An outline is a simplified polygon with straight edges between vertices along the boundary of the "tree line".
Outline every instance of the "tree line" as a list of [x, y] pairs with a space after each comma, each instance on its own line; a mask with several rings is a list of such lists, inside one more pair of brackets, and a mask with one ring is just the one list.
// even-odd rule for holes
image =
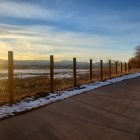
[[140, 45], [136, 46], [135, 50], [134, 57], [130, 58], [129, 61], [131, 67], [134, 68], [140, 68]]

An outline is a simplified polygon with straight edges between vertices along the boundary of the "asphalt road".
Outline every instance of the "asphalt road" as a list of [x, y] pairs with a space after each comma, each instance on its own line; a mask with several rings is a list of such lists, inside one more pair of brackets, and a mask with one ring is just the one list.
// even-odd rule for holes
[[140, 77], [132, 79], [104, 87], [88, 92], [82, 94], [56, 103], [51, 104], [36, 110], [17, 116], [10, 118], [6, 120], [0, 121], [0, 140], [139, 140], [140, 138]]

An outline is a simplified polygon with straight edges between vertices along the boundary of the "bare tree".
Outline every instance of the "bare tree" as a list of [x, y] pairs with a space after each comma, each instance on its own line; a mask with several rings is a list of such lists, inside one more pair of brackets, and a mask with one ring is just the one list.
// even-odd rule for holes
[[132, 67], [136, 68], [140, 68], [140, 45], [136, 46], [135, 50], [134, 57], [132, 57], [129, 61], [129, 62], [131, 66]]
[[140, 58], [140, 45], [138, 45], [137, 47], [136, 45], [135, 52], [135, 56], [139, 56]]

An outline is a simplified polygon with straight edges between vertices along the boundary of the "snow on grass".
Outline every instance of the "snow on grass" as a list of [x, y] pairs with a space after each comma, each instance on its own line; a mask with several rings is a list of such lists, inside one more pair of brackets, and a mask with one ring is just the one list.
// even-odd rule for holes
[[48, 96], [44, 97], [43, 97], [36, 99], [34, 97], [28, 98], [18, 103], [10, 105], [1, 106], [0, 109], [0, 119], [1, 119], [16, 115], [16, 114], [30, 110], [46, 105], [50, 103], [59, 101], [70, 97], [76, 95], [80, 94], [84, 92], [88, 91], [101, 87], [108, 85], [125, 80], [134, 78], [140, 76], [140, 73], [136, 73], [134, 74], [124, 75], [124, 76], [111, 79], [107, 80], [103, 82], [98, 82], [87, 84], [81, 85], [80, 87], [69, 89], [65, 91], [61, 92], [58, 92], [54, 94], [50, 93]]

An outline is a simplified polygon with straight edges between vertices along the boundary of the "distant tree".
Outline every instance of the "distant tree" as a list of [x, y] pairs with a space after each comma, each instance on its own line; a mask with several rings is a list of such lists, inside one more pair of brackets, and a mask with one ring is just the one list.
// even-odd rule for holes
[[136, 46], [135, 50], [134, 57], [132, 57], [129, 61], [131, 67], [136, 68], [140, 68], [140, 45]]
[[140, 45], [138, 45], [135, 49], [135, 56], [140, 57]]

